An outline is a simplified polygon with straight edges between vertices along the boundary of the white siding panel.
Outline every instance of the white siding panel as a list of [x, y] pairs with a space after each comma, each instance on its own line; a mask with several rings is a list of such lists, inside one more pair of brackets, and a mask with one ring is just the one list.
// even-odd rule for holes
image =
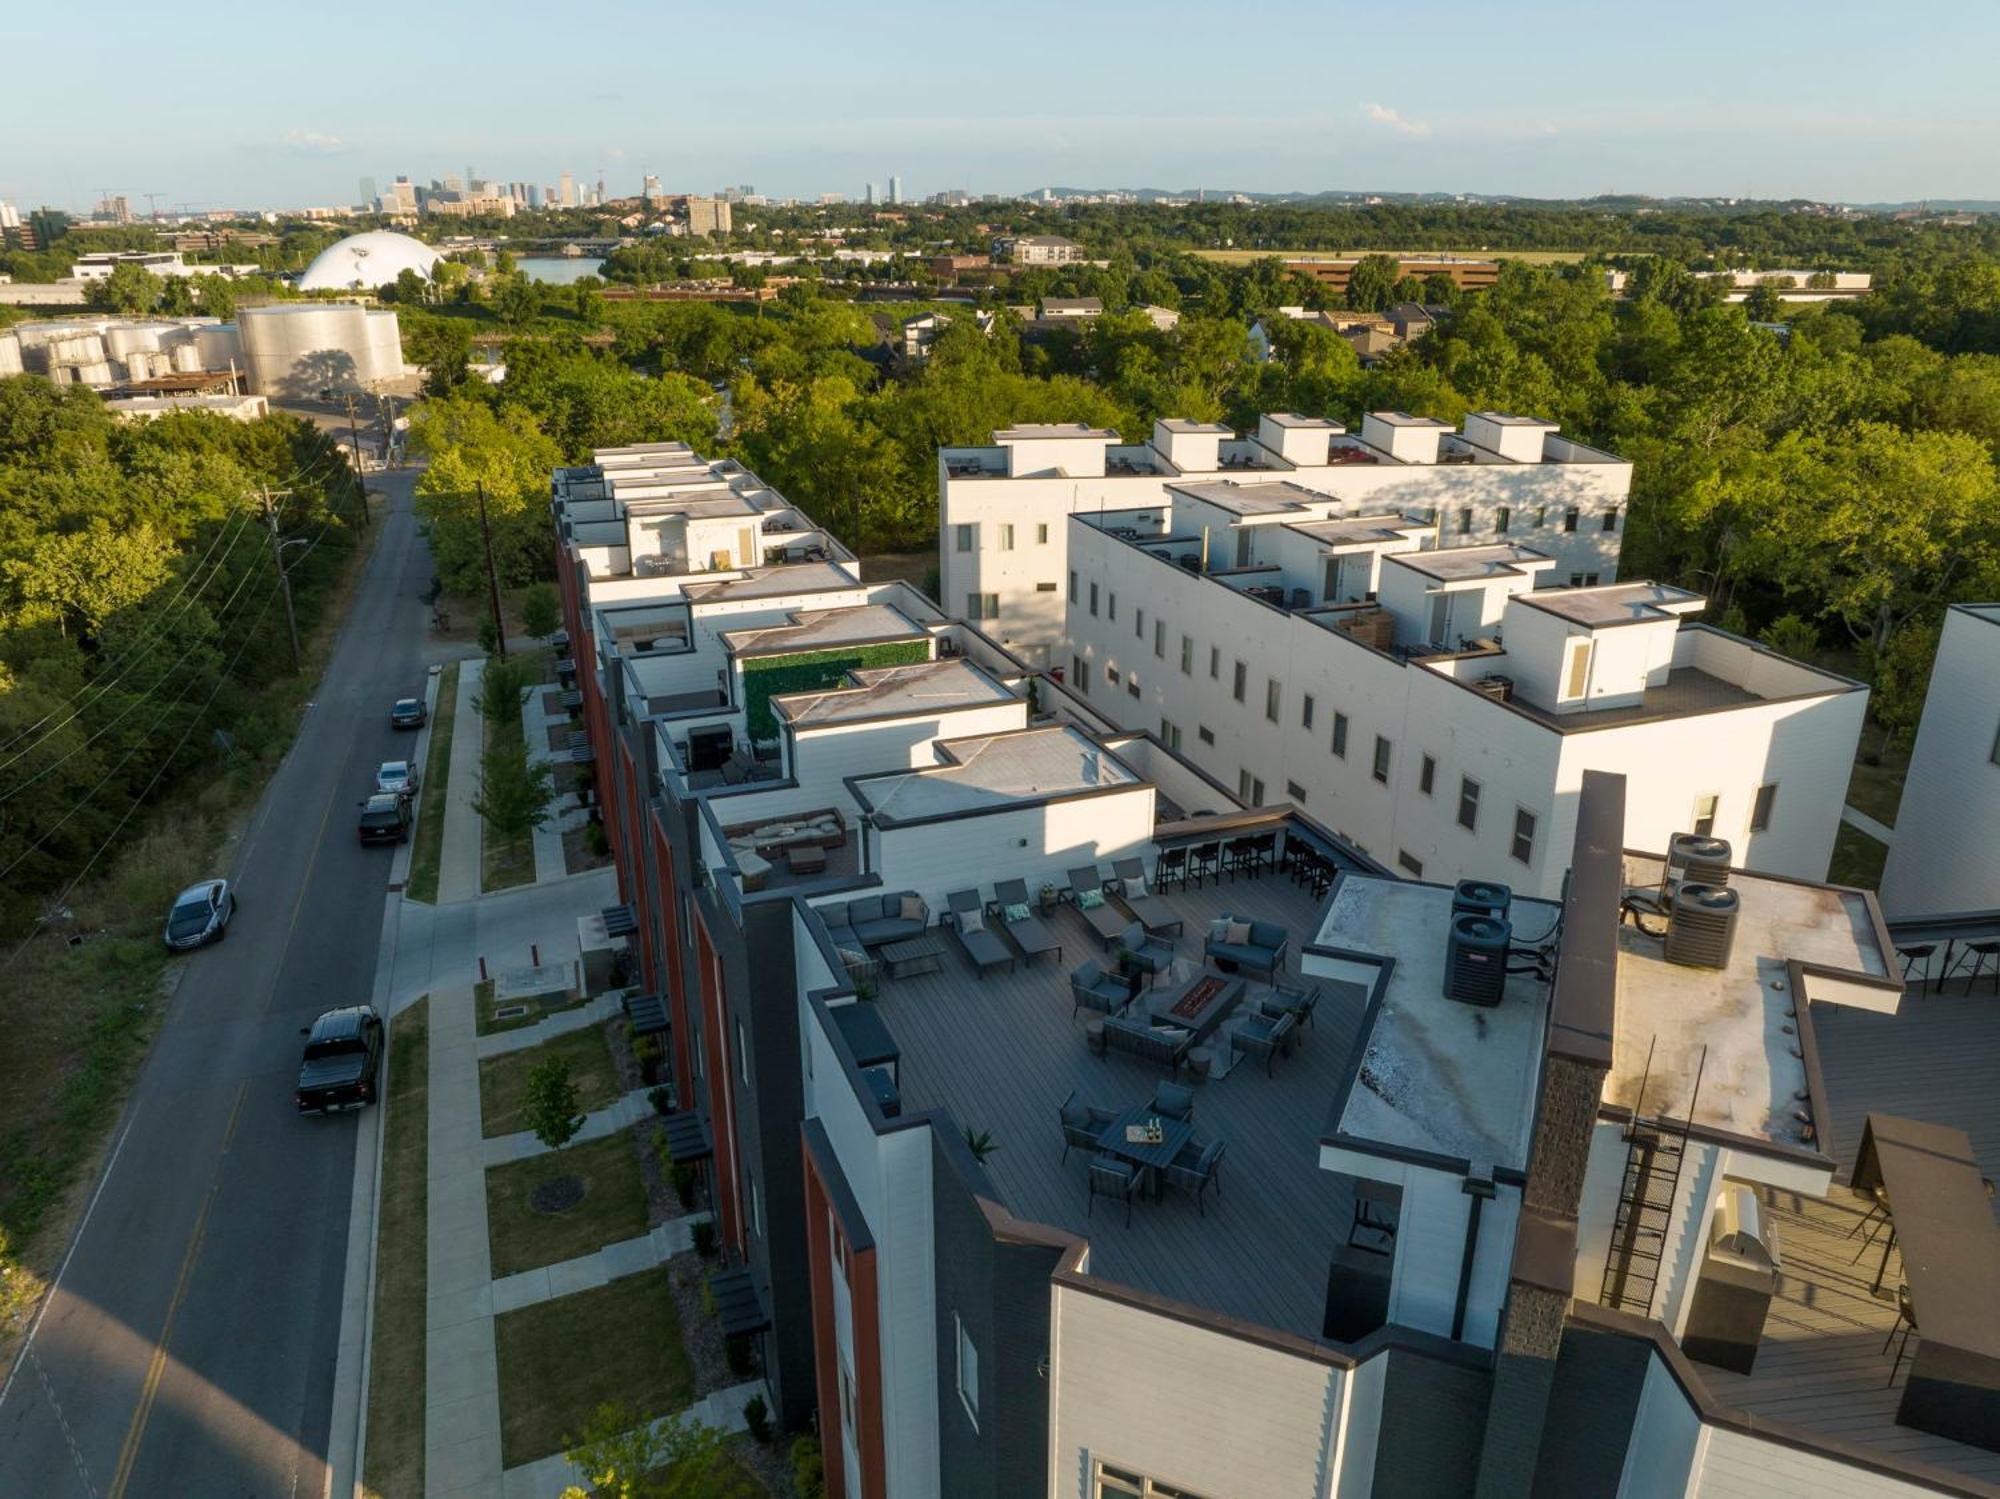
[[1834, 1459], [1723, 1428], [1710, 1428], [1691, 1499], [1915, 1499], [1936, 1494], [1934, 1489], [1886, 1475], [1859, 1469]]
[[1128, 791], [1021, 809], [878, 831], [876, 866], [888, 890], [916, 890], [939, 912], [947, 892], [972, 887], [989, 890], [995, 880], [1018, 877], [1027, 881], [1031, 894], [1044, 882], [1067, 888], [1066, 870], [1096, 861], [1108, 877], [1112, 858], [1148, 854], [1154, 821], [1154, 792], [1143, 784]]
[[1651, 1359], [1635, 1417], [1617, 1499], [1686, 1499], [1690, 1491], [1701, 1433], [1701, 1420], [1660, 1359]]

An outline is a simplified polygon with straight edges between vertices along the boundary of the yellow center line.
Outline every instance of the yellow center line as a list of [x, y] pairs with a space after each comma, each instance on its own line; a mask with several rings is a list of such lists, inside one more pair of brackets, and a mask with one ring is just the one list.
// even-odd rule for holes
[[195, 1223], [166, 1314], [119, 1457], [107, 1499], [122, 1499], [133, 1469], [147, 1422], [167, 1365], [169, 1339], [199, 1256], [209, 1215], [220, 1186], [222, 1169], [247, 1093], [248, 1079], [240, 1083], [221, 1143], [216, 1172]]

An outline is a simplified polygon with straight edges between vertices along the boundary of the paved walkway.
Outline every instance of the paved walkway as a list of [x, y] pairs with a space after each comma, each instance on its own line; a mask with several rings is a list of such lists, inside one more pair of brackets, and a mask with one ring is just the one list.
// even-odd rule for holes
[[692, 1229], [695, 1221], [706, 1221], [710, 1215], [703, 1213], [675, 1219], [637, 1237], [609, 1245], [589, 1255], [519, 1273], [492, 1282], [491, 1309], [496, 1315], [573, 1293], [596, 1288], [623, 1277], [647, 1271], [692, 1248]]
[[[585, 1476], [559, 1454], [505, 1471], [501, 1491], [502, 1499], [552, 1499], [570, 1486], [584, 1484]], [[763, 1380], [754, 1380], [716, 1392], [689, 1407], [683, 1414], [728, 1433], [745, 1429], [743, 1407], [754, 1396], [762, 1395], [769, 1400]]]
[[471, 804], [478, 790], [483, 739], [482, 721], [474, 704], [483, 675], [484, 659], [467, 659], [460, 668], [452, 744], [439, 873], [438, 900], [440, 904], [473, 899], [481, 894], [481, 823]]
[[[526, 1049], [558, 1036], [596, 1024], [621, 1012], [620, 990], [597, 997], [577, 1008], [560, 1012], [533, 1025], [477, 1037], [476, 1052], [478, 1060]], [[644, 1107], [644, 1091], [636, 1095]]]
[[1894, 829], [1851, 806], [1842, 806], [1842, 821], [1886, 846], [1892, 844], [1894, 837]]
[[[589, 1113], [570, 1143], [578, 1143], [605, 1137], [626, 1129], [655, 1113], [648, 1099], [648, 1089], [642, 1088], [628, 1093], [602, 1108]], [[505, 1135], [486, 1137], [483, 1141], [484, 1165], [489, 1168], [546, 1153], [548, 1149], [530, 1129]]]
[[618, 902], [616, 872], [609, 866], [560, 880], [519, 887], [485, 897], [435, 905], [403, 900], [396, 911], [396, 942], [386, 979], [378, 979], [377, 1003], [389, 1014], [436, 987], [473, 983], [482, 957], [493, 976], [537, 962], [570, 964], [577, 959], [577, 920]]

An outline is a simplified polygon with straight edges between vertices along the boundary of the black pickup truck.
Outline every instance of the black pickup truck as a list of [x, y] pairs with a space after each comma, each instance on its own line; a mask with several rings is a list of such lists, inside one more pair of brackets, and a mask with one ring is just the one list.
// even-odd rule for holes
[[295, 1094], [298, 1111], [303, 1115], [362, 1108], [376, 1099], [383, 1041], [383, 1024], [372, 1006], [360, 1005], [327, 1011], [302, 1033], [308, 1035]]
[[404, 797], [389, 793], [377, 793], [362, 801], [358, 825], [359, 840], [363, 845], [386, 842], [399, 843], [406, 842], [410, 834], [411, 820], [409, 803]]

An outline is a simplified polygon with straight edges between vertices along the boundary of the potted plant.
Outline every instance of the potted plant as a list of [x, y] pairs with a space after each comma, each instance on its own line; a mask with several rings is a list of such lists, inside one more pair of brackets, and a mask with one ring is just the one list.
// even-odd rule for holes
[[1053, 913], [1058, 902], [1058, 894], [1057, 887], [1052, 884], [1043, 884], [1039, 892], [1039, 905], [1041, 914], [1047, 916]]

